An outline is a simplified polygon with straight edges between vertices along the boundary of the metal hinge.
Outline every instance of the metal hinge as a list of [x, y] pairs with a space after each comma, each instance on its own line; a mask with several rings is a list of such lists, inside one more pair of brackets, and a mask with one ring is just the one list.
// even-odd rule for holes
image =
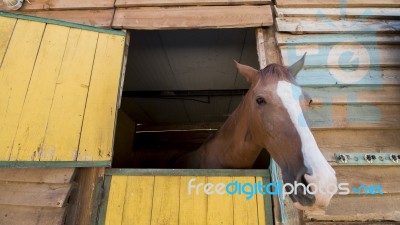
[[336, 164], [337, 163], [343, 165], [377, 165], [381, 166], [390, 165], [388, 166], [400, 165], [400, 153], [335, 153]]

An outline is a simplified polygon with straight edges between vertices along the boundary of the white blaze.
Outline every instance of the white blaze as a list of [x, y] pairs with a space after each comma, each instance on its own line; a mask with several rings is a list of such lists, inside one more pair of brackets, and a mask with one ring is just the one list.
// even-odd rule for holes
[[[314, 137], [306, 123], [299, 100], [302, 94], [301, 88], [287, 81], [279, 81], [277, 85], [277, 94], [280, 98], [289, 115], [292, 122], [297, 130], [301, 140], [302, 146], [302, 152], [305, 165], [308, 170], [312, 170], [311, 176], [305, 176], [308, 182], [316, 184], [319, 186], [326, 187], [330, 185], [336, 185], [336, 181], [335, 172], [326, 160], [320, 151]], [[328, 205], [331, 195], [320, 195], [320, 200], [317, 193], [317, 204]]]

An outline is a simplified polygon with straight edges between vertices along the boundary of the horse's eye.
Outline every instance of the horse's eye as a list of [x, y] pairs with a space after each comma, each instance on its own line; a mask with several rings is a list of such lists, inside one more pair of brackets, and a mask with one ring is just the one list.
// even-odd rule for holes
[[261, 106], [266, 104], [266, 103], [265, 99], [261, 97], [257, 97], [256, 100], [257, 104]]

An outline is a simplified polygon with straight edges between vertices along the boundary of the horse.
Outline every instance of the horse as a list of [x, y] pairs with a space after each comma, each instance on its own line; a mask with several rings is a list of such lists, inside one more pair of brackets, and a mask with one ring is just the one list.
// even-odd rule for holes
[[[197, 168], [201, 169], [220, 168], [251, 168], [261, 150], [266, 149], [282, 170], [282, 176], [284, 184], [315, 184], [319, 187], [336, 187], [337, 183], [335, 172], [321, 153], [302, 112], [309, 108], [312, 100], [295, 81], [297, 74], [303, 67], [306, 55], [305, 55], [291, 66], [287, 67], [277, 64], [270, 64], [260, 71], [249, 66], [241, 64], [235, 61], [238, 72], [250, 83], [250, 88], [239, 105], [214, 136], [205, 141], [197, 150], [183, 155], [176, 160], [173, 167], [180, 168]], [[333, 194], [328, 191], [316, 191], [315, 186], [311, 185], [312, 194], [304, 192], [300, 185], [297, 194], [291, 194], [290, 197], [294, 203], [295, 207], [301, 210], [319, 210], [327, 207]]]

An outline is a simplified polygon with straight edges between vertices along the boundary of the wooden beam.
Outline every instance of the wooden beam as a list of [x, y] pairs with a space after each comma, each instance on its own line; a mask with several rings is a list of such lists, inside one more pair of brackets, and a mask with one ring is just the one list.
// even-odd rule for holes
[[37, 11], [17, 12], [17, 13], [46, 18], [50, 19], [61, 20], [69, 22], [81, 24], [98, 27], [109, 28], [111, 27], [112, 19], [113, 19], [114, 9], [105, 9], [103, 10], [65, 10], [43, 11]]
[[299, 7], [303, 8], [314, 7], [341, 7], [339, 6], [346, 7], [400, 7], [400, 2], [396, 0], [382, 0], [378, 1], [374, 0], [349, 0], [344, 3], [343, 5], [343, 1], [339, 0], [330, 1], [320, 0], [300, 0], [296, 1], [292, 0], [276, 0], [276, 4], [279, 6], [286, 7]]
[[263, 6], [210, 6], [188, 7], [170, 7], [166, 8], [156, 7], [134, 8], [120, 8], [116, 10], [113, 23], [113, 28], [136, 29], [179, 29], [202, 28], [230, 28], [251, 27], [270, 26], [273, 22], [270, 5], [265, 5]]
[[354, 33], [389, 33], [393, 32], [400, 31], [400, 20], [381, 20], [365, 19], [361, 21], [357, 19], [348, 19], [344, 20], [336, 19], [332, 19], [327, 22], [317, 18], [307, 18], [287, 17], [283, 18], [277, 17], [276, 20], [276, 26], [278, 31], [283, 32], [288, 32], [296, 34], [311, 33], [337, 33], [341, 32]]
[[331, 202], [326, 211], [325, 214], [313, 214], [312, 212], [304, 211], [305, 219], [310, 220], [339, 221], [400, 221], [400, 194], [385, 194], [381, 195], [377, 195], [336, 195], [332, 198]]
[[97, 216], [97, 209], [99, 202], [95, 199], [100, 199], [101, 191], [99, 191], [104, 179], [104, 168], [79, 168], [77, 172], [77, 176], [75, 182], [77, 183], [77, 187], [72, 191], [70, 199], [69, 204], [66, 220], [66, 225], [96, 224], [92, 222], [95, 221]]
[[329, 45], [342, 44], [346, 44], [351, 45], [355, 43], [362, 44], [369, 44], [374, 45], [379, 44], [392, 45], [396, 45], [400, 44], [400, 34], [389, 34], [391, 35], [383, 34], [360, 34], [356, 35], [352, 34], [314, 34], [294, 35], [286, 33], [276, 33], [277, 42], [279, 46], [285, 46], [311, 44]]
[[8, 182], [0, 182], [0, 205], [11, 205], [30, 206], [53, 207], [63, 207], [65, 204], [69, 196], [71, 188], [71, 184], [46, 184], [30, 183]]
[[275, 28], [272, 26], [266, 29], [260, 28], [256, 29], [257, 50], [258, 57], [260, 66], [260, 70], [261, 69], [265, 68], [268, 64], [274, 63], [278, 63], [278, 64], [282, 62], [280, 51], [277, 45], [275, 34], [276, 33]]
[[[114, 0], [101, 0], [91, 1], [71, 0], [67, 1], [59, 0], [36, 0], [29, 3], [25, 1], [22, 8], [18, 11], [32, 11], [53, 10], [57, 10], [78, 9], [110, 9], [114, 7]], [[0, 4], [0, 10], [8, 11], [9, 10], [2, 1]]]
[[269, 0], [116, 0], [115, 7], [130, 7], [157, 6], [193, 6], [214, 5], [262, 5], [269, 4], [272, 2]]
[[278, 17], [306, 17], [343, 18], [343, 17], [348, 18], [377, 19], [398, 19], [400, 16], [400, 10], [397, 8], [348, 8], [342, 9], [344, 8], [288, 8], [278, 7], [274, 6], [274, 9]]
[[70, 183], [74, 176], [76, 168], [0, 168], [0, 181], [19, 182], [45, 183], [56, 184], [63, 184]]
[[6, 205], [0, 205], [0, 224], [13, 225], [63, 225], [64, 223], [65, 212], [65, 208], [59, 208], [37, 207], [14, 206]]

